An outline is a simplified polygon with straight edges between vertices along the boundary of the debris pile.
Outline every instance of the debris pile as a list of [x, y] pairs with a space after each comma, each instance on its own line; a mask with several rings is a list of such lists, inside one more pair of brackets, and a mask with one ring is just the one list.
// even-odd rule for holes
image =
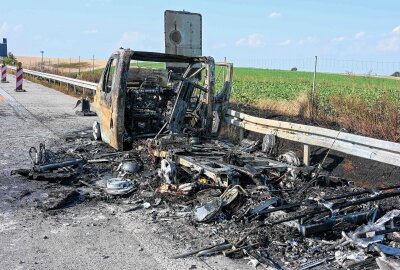
[[210, 245], [189, 251], [185, 254], [175, 254], [176, 259], [192, 256], [208, 256], [220, 254], [233, 258], [247, 258], [252, 265], [275, 269], [399, 269], [400, 243], [400, 214], [399, 205], [400, 185], [375, 189], [364, 189], [355, 186], [343, 179], [331, 176], [319, 166], [302, 166], [299, 159], [293, 151], [271, 157], [275, 144], [275, 138], [269, 134], [262, 142], [245, 140], [238, 145], [223, 141], [168, 135], [158, 139], [135, 141], [131, 151], [116, 152], [102, 143], [83, 136], [69, 138], [64, 147], [56, 152], [49, 151], [42, 143], [38, 151], [33, 147], [29, 151], [32, 161], [32, 169], [19, 169], [12, 172], [35, 180], [60, 181], [75, 188], [73, 194], [66, 199], [76, 197], [90, 199], [128, 199], [133, 203], [123, 211], [127, 213], [144, 209], [152, 209], [151, 218], [160, 222], [181, 222], [195, 228], [209, 239]]

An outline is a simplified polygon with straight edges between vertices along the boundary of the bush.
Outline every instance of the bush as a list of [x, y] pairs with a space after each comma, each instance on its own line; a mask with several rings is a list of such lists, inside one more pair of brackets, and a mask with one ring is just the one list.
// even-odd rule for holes
[[7, 58], [5, 59], [5, 63], [8, 65], [14, 65], [18, 62], [16, 58], [13, 54], [14, 53], [9, 52]]
[[398, 71], [394, 72], [391, 76], [396, 77], [400, 77], [400, 72]]
[[297, 67], [293, 67], [292, 69], [291, 67], [291, 71], [297, 71], [298, 70]]

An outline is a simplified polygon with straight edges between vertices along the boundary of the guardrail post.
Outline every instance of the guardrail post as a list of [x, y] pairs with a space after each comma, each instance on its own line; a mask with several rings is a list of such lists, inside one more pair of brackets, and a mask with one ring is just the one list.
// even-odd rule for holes
[[241, 142], [244, 138], [244, 128], [240, 127], [239, 130], [239, 139]]
[[304, 144], [303, 155], [303, 163], [307, 166], [311, 165], [310, 164], [310, 146], [306, 144]]

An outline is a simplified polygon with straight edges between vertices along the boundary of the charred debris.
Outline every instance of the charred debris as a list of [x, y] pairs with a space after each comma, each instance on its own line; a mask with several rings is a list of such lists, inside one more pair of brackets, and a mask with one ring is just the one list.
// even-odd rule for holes
[[[400, 243], [400, 213], [399, 206], [400, 185], [376, 189], [362, 189], [323, 170], [324, 164], [304, 167], [294, 152], [278, 153], [276, 136], [269, 134], [259, 141], [244, 139], [238, 144], [217, 139], [228, 104], [232, 82], [232, 65], [227, 63], [215, 64], [212, 57], [189, 57], [120, 49], [111, 57], [99, 84], [93, 103], [100, 120], [93, 125], [93, 140], [87, 132], [70, 135], [61, 148], [54, 152], [46, 148], [44, 144], [29, 150], [32, 167], [13, 171], [30, 179], [56, 182], [68, 187], [68, 192], [50, 207], [51, 212], [70, 204], [74, 200], [105, 200], [109, 202], [129, 199], [130, 203], [125, 210], [127, 216], [134, 211], [145, 211], [154, 222], [179, 222], [196, 228], [201, 234], [209, 237], [209, 246], [189, 249], [187, 254], [170, 254], [177, 259], [192, 256], [209, 256], [220, 254], [233, 258], [248, 258], [255, 267], [278, 269], [399, 269]], [[131, 64], [131, 61], [153, 61], [179, 63], [185, 68], [160, 69], [138, 68]], [[215, 90], [215, 65], [226, 69], [221, 89]]]
[[258, 268], [282, 269], [399, 269], [400, 243], [400, 210], [396, 209], [399, 205], [400, 185], [378, 189], [361, 189], [342, 179], [332, 177], [319, 166], [313, 167], [301, 166], [299, 159], [293, 151], [276, 156], [275, 140], [268, 134], [261, 143], [245, 139], [238, 145], [223, 141], [189, 137], [182, 135], [168, 135], [158, 139], [145, 139], [134, 142], [132, 151], [116, 151], [101, 142], [92, 140], [82, 132], [81, 135], [69, 137], [63, 147], [54, 153], [41, 144], [38, 149], [33, 147], [28, 151], [32, 161], [32, 168], [15, 170], [12, 174], [19, 174], [33, 180], [57, 182], [68, 187], [68, 192], [48, 210], [64, 207], [76, 199], [116, 201], [129, 199], [132, 204], [127, 205], [125, 211], [128, 216], [131, 211], [146, 211], [156, 222], [182, 222], [209, 236], [210, 245], [196, 250], [188, 250], [188, 254], [170, 254], [177, 259], [192, 256], [209, 256], [220, 254], [233, 258], [247, 258]]

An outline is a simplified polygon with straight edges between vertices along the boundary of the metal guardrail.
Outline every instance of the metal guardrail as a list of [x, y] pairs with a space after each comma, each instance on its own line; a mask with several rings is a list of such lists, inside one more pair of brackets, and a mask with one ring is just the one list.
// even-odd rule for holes
[[[348, 133], [329, 129], [306, 125], [261, 118], [256, 117], [232, 110], [228, 110], [225, 119], [226, 122], [235, 126], [251, 131], [263, 134], [273, 134], [280, 138], [298, 142], [305, 144], [307, 148], [310, 145], [328, 148], [351, 155], [381, 162], [397, 166], [400, 166], [400, 144], [396, 143]], [[305, 148], [305, 152], [309, 153], [308, 149]], [[308, 159], [305, 155], [304, 161]]]
[[[304, 163], [309, 164], [309, 146], [317, 146], [332, 149], [343, 153], [393, 165], [400, 166], [400, 144], [388, 141], [380, 140], [372, 138], [324, 128], [281, 121], [260, 118], [232, 110], [228, 110], [225, 117], [226, 123], [251, 131], [263, 134], [273, 134], [280, 138], [302, 143], [304, 144]], [[97, 87], [96, 83], [89, 82], [57, 75], [24, 69], [24, 73], [34, 76], [72, 85], [95, 91]], [[12, 66], [11, 69], [16, 69]]]
[[[94, 83], [77, 79], [75, 79], [58, 75], [47, 73], [35, 71], [34, 70], [24, 69], [24, 73], [35, 77], [38, 77], [46, 79], [63, 83], [71, 85], [76, 86], [95, 91], [97, 87], [97, 83]], [[13, 70], [17, 69], [14, 67], [7, 67]]]

